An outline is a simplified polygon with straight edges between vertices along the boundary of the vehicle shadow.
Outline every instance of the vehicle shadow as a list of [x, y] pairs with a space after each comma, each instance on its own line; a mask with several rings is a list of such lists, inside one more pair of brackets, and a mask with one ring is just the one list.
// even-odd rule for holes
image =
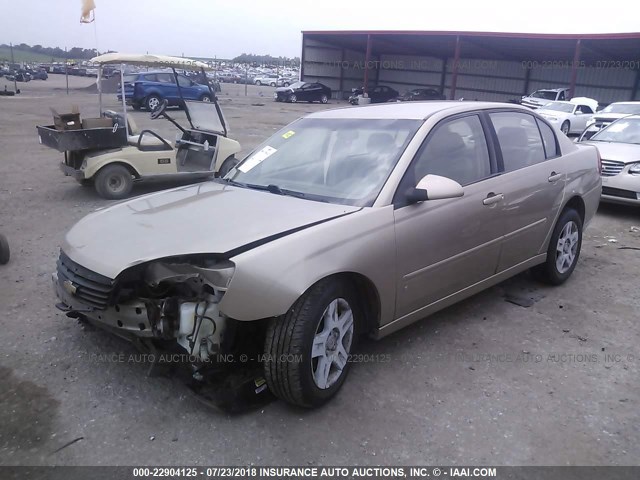
[[605, 214], [609, 216], [614, 217], [618, 220], [623, 220], [635, 222], [640, 222], [640, 210], [637, 206], [618, 204], [600, 203], [597, 213], [600, 214]]

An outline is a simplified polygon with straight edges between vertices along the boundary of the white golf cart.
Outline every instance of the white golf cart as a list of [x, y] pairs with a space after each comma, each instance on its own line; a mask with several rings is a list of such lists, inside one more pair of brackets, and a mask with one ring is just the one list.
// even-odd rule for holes
[[[112, 53], [93, 58], [92, 62], [99, 65], [98, 84], [100, 108], [100, 119], [86, 119], [69, 129], [64, 121], [48, 126], [37, 126], [40, 143], [64, 153], [64, 160], [60, 166], [65, 175], [72, 176], [82, 184], [93, 183], [99, 195], [108, 199], [122, 199], [130, 193], [133, 182], [153, 178], [186, 177], [195, 181], [214, 175], [223, 177], [237, 162], [235, 155], [241, 148], [237, 141], [227, 138], [227, 125], [213, 90], [209, 84], [211, 102], [184, 100], [177, 77], [176, 68], [203, 71], [209, 68], [206, 64], [185, 58], [149, 55], [132, 55]], [[124, 64], [140, 66], [152, 66], [172, 69], [189, 125], [185, 129], [166, 113], [167, 101], [162, 102], [151, 114], [152, 119], [163, 117], [180, 130], [181, 135], [173, 144], [151, 130], [138, 131], [134, 121], [127, 113], [124, 86]], [[120, 80], [123, 114], [102, 109], [102, 91], [100, 82], [103, 65], [120, 64]]]

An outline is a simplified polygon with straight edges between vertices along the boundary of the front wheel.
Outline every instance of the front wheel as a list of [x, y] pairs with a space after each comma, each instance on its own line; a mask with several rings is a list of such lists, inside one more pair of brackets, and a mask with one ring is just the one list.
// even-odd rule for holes
[[342, 280], [328, 279], [318, 283], [301, 296], [291, 309], [282, 317], [271, 319], [265, 338], [265, 355], [264, 372], [269, 387], [275, 395], [291, 404], [306, 407], [317, 407], [335, 396], [344, 382], [349, 370], [349, 356], [354, 347], [362, 317], [357, 297], [350, 284]]
[[116, 164], [106, 166], [99, 170], [95, 177], [95, 188], [98, 194], [103, 198], [113, 200], [125, 198], [131, 191], [133, 184], [133, 178], [131, 173], [125, 166]]
[[262, 82], [259, 80], [258, 79], [255, 83], [255, 85], [260, 86], [262, 85]]
[[271, 87], [275, 87], [277, 85], [273, 82], [271, 82], [270, 85]]
[[569, 208], [562, 213], [555, 227], [549, 243], [546, 262], [533, 268], [532, 271], [535, 277], [544, 282], [553, 285], [559, 285], [565, 282], [571, 275], [577, 263], [581, 251], [582, 233], [582, 219], [576, 210]]
[[561, 130], [563, 134], [568, 135], [570, 130], [570, 125], [569, 121], [565, 121], [561, 126]]
[[211, 98], [210, 96], [205, 94], [201, 96], [200, 101], [205, 102], [211, 102]]
[[296, 103], [297, 101], [297, 96], [295, 94], [288, 96], [288, 101], [292, 103]]
[[217, 176], [221, 178], [223, 177], [239, 163], [235, 156], [232, 155], [225, 159], [221, 166], [219, 171], [217, 172]]
[[325, 94], [323, 94], [320, 99], [320, 102], [323, 104], [327, 104], [328, 102], [328, 96]]

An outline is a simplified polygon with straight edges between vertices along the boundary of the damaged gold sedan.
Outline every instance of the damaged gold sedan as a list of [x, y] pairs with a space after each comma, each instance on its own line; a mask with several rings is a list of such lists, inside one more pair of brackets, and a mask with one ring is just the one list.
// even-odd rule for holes
[[560, 284], [569, 278], [579, 258], [583, 230], [596, 212], [600, 195], [599, 159], [596, 148], [574, 144], [529, 109], [507, 104], [448, 102], [417, 102], [317, 112], [291, 124], [269, 138], [222, 179], [143, 196], [103, 209], [82, 219], [66, 235], [53, 279], [61, 310], [151, 348], [172, 349], [189, 355], [191, 377], [201, 382], [211, 372], [239, 369], [238, 359], [252, 359], [262, 372], [252, 388], [257, 392], [267, 388], [284, 401], [307, 407], [318, 406], [335, 395], [344, 382], [359, 335], [381, 337], [527, 269], [549, 283]]

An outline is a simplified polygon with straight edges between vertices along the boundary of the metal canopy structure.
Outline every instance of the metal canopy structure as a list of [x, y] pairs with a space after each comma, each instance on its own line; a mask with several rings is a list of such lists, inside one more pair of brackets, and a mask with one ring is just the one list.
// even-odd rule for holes
[[[640, 71], [640, 32], [601, 34], [546, 34], [483, 32], [405, 31], [303, 31], [302, 74], [309, 61], [309, 49], [316, 45], [324, 45], [341, 51], [340, 61], [349, 56], [344, 51], [361, 52], [367, 65], [371, 60], [400, 55], [437, 58], [449, 63], [448, 71], [450, 75], [448, 86], [450, 99], [456, 95], [460, 59], [477, 59], [519, 63], [527, 62], [531, 66], [535, 67], [542, 63], [551, 65], [562, 64], [570, 74], [568, 81], [572, 94], [575, 90], [579, 70], [589, 68], [602, 71], [620, 69]], [[635, 98], [639, 88], [637, 77], [631, 96]], [[364, 71], [364, 80], [369, 84], [371, 72]]]
[[161, 68], [174, 68], [190, 70], [212, 70], [212, 67], [203, 62], [182, 57], [175, 57], [162, 55], [144, 54], [108, 53], [92, 58], [91, 62], [101, 65], [114, 64], [124, 64], [140, 66], [151, 66]]

